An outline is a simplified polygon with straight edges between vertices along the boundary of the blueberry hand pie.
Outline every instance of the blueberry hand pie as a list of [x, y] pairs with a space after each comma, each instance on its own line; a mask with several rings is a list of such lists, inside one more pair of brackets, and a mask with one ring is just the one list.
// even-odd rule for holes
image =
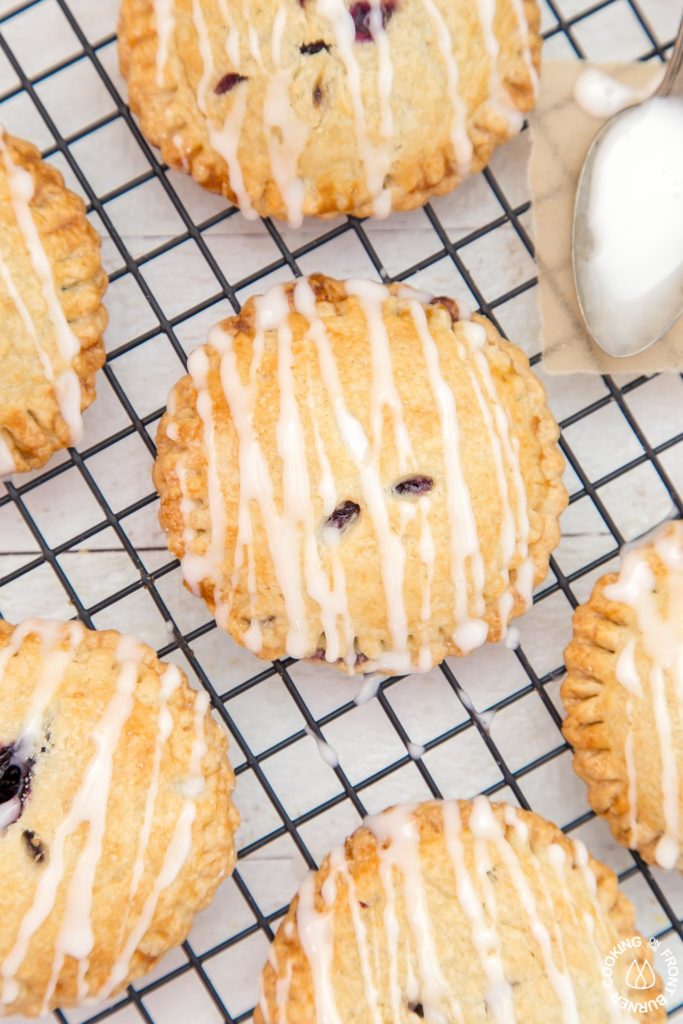
[[35, 146], [6, 134], [0, 127], [0, 476], [41, 467], [56, 450], [79, 442], [82, 431], [81, 414], [95, 398], [95, 374], [104, 362], [103, 333], [108, 319], [101, 301], [108, 282], [101, 264], [99, 238], [87, 220], [83, 200], [66, 189], [60, 172], [43, 161]]
[[159, 429], [155, 481], [161, 497], [161, 522], [190, 589], [207, 602], [220, 626], [262, 658], [317, 658], [354, 672], [428, 670], [447, 655], [464, 653], [505, 635], [509, 619], [529, 607], [533, 586], [546, 576], [549, 553], [558, 541], [558, 517], [566, 502], [557, 427], [524, 354], [482, 317], [466, 318], [452, 299], [436, 299], [403, 286], [315, 277], [275, 287], [211, 330], [208, 343], [191, 354], [188, 374], [174, 388]]
[[561, 691], [567, 714], [563, 732], [575, 750], [574, 767], [587, 784], [592, 809], [606, 818], [617, 841], [639, 851], [645, 860], [665, 868], [683, 868], [683, 521], [672, 522], [653, 538], [623, 552], [620, 572], [599, 579], [587, 604], [579, 606], [574, 615], [573, 639], [564, 653], [568, 671]]
[[539, 13], [534, 0], [123, 0], [119, 26], [120, 61], [129, 85], [130, 102], [149, 141], [161, 147], [163, 160], [192, 174], [199, 183], [237, 204], [246, 217], [275, 216], [298, 226], [304, 215], [327, 217], [342, 213], [385, 216], [393, 209], [411, 209], [451, 189], [488, 162], [496, 146], [518, 132], [537, 95], [540, 52]]
[[54, 1008], [108, 997], [153, 967], [159, 958], [188, 934], [194, 913], [205, 906], [234, 865], [233, 834], [239, 822], [230, 798], [235, 779], [227, 759], [225, 737], [210, 715], [206, 693], [193, 693], [177, 666], [161, 664], [150, 648], [115, 632], [91, 632], [78, 624], [31, 620], [15, 627], [0, 623], [0, 1014], [41, 1015]]
[[[614, 872], [591, 858], [583, 844], [569, 840], [555, 826], [536, 815], [478, 797], [473, 802], [447, 801], [393, 808], [369, 818], [305, 880], [279, 928], [262, 975], [262, 992], [254, 1024], [342, 1024], [353, 1021], [374, 1024], [538, 1024], [618, 1024], [665, 1021], [661, 984], [652, 967], [652, 954], [635, 928], [634, 909], [618, 889]], [[628, 955], [615, 958], [610, 991], [603, 980], [604, 959], [622, 940], [631, 944]], [[650, 1005], [644, 1013], [622, 1013], [616, 999]], [[639, 973], [652, 983], [646, 993], [628, 985], [630, 976]]]

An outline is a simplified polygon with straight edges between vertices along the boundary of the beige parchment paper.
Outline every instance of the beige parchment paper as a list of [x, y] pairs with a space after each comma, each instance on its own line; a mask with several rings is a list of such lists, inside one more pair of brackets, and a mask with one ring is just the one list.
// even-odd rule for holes
[[[539, 285], [538, 290], [544, 370], [550, 374], [589, 373], [647, 373], [683, 370], [683, 318], [679, 320], [661, 340], [644, 353], [624, 358], [609, 356], [598, 348], [586, 332], [577, 302], [571, 260], [572, 219], [576, 186], [585, 155], [596, 133], [604, 122], [585, 113], [573, 99], [575, 80], [588, 65], [578, 61], [544, 61], [539, 104], [530, 119], [532, 144], [529, 173]], [[640, 90], [661, 73], [661, 65], [637, 63], [596, 65], [627, 84]]]

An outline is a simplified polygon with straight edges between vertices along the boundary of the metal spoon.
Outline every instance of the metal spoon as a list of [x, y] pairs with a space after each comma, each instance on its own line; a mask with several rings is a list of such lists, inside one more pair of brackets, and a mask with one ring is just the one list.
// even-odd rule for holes
[[[647, 326], [633, 331], [626, 343], [623, 334], [619, 334], [603, 304], [591, 307], [589, 283], [595, 279], [591, 277], [591, 255], [593, 251], [593, 241], [588, 218], [591, 196], [591, 188], [596, 158], [607, 136], [620, 129], [619, 122], [631, 113], [635, 107], [656, 97], [683, 95], [683, 23], [682, 19], [673, 51], [662, 82], [652, 96], [640, 101], [634, 95], [634, 103], [611, 117], [597, 133], [587, 153], [578, 183], [574, 212], [572, 244], [573, 269], [579, 306], [588, 332], [598, 346], [611, 355], [623, 357], [639, 353], [650, 347], [664, 335], [683, 313], [683, 296], [678, 289], [670, 290], [666, 301], [653, 304], [652, 311], [648, 310]], [[683, 259], [683, 229], [681, 239], [681, 255]]]

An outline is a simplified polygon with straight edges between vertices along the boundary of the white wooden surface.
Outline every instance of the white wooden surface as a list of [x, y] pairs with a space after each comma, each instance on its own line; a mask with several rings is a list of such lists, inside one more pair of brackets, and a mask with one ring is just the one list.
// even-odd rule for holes
[[[426, 785], [376, 699], [336, 719], [324, 731], [351, 783], [362, 782], [387, 765], [405, 758], [405, 766], [360, 793], [369, 813], [394, 802], [428, 797]], [[215, 295], [211, 309], [177, 324], [176, 335], [187, 352], [205, 337], [207, 327], [229, 310], [213, 275], [193, 241], [143, 265], [142, 275], [169, 318]], [[72, 468], [24, 494], [26, 509], [51, 547], [103, 522], [103, 513], [78, 470]], [[140, 579], [116, 532], [107, 527], [59, 556], [59, 562], [87, 609]], [[289, 815], [299, 815], [341, 792], [340, 780], [319, 755], [315, 742], [306, 735], [261, 765]], [[468, 717], [438, 671], [396, 683], [386, 694], [413, 743], [423, 745]], [[278, 676], [227, 700], [229, 712], [255, 754], [304, 728], [303, 718]], [[81, 49], [54, 0], [43, 0], [1, 28], [27, 74], [34, 76]], [[39, 83], [36, 90], [65, 136], [114, 111], [114, 104], [86, 57]], [[72, 154], [100, 196], [149, 169], [146, 159], [119, 117], [71, 145]], [[183, 368], [163, 332], [112, 362], [111, 367], [140, 417], [158, 410]], [[137, 259], [184, 229], [158, 182], [151, 180], [106, 206], [130, 253]], [[566, 437], [590, 479], [598, 479], [641, 453], [641, 446], [617, 406], [612, 403], [567, 429]], [[645, 463], [600, 489], [600, 497], [628, 541], [673, 513], [672, 502], [652, 466]], [[506, 225], [461, 250], [462, 257], [488, 301], [534, 277], [534, 265], [511, 225]], [[512, 770], [559, 746], [561, 739], [539, 697], [531, 692], [494, 716], [490, 732]], [[445, 795], [470, 796], [498, 781], [500, 772], [474, 728], [427, 752], [424, 760]], [[87, 461], [88, 471], [115, 513], [151, 493], [151, 456], [136, 433]], [[240, 872], [264, 913], [285, 905], [306, 869], [290, 839], [281, 838], [240, 862]], [[207, 241], [229, 281], [238, 281], [278, 258], [278, 250], [264, 227], [235, 215], [206, 232]], [[591, 59], [633, 59], [647, 50], [644, 34], [625, 0], [615, 0], [573, 27], [575, 37]], [[479, 711], [528, 685], [515, 653], [497, 645], [451, 665]], [[559, 668], [570, 629], [570, 605], [560, 591], [539, 603], [519, 624], [523, 650], [538, 676]], [[205, 970], [233, 1016], [251, 1007], [267, 943], [258, 934], [205, 961]], [[364, 227], [389, 274], [396, 274], [442, 247], [422, 210]], [[535, 809], [562, 825], [587, 809], [585, 794], [565, 753], [521, 778], [522, 790]], [[53, 569], [44, 564], [0, 588], [0, 612], [14, 622], [30, 615], [69, 617], [75, 613]], [[632, 391], [626, 400], [651, 445], [659, 444], [682, 430], [683, 388], [678, 376], [662, 376]], [[568, 508], [556, 561], [566, 575], [614, 547], [612, 539], [588, 497]], [[205, 1024], [222, 1018], [193, 971], [143, 996], [144, 1006], [158, 1024], [183, 1020]], [[502, 214], [500, 206], [481, 175], [433, 206], [454, 241]], [[196, 655], [220, 694], [252, 676], [264, 666], [214, 629], [192, 644]], [[131, 631], [159, 649], [169, 642], [169, 627], [143, 588], [92, 616], [96, 626]], [[106, 344], [110, 353], [134, 336], [159, 325], [136, 283], [128, 274], [112, 285], [106, 302], [112, 316]], [[190, 941], [199, 954], [250, 924], [253, 917], [231, 880], [211, 907], [197, 919]], [[315, 719], [346, 703], [359, 687], [320, 666], [296, 665], [290, 674]], [[373, 267], [354, 233], [347, 233], [299, 261], [302, 271], [374, 277]], [[243, 819], [239, 845], [245, 846], [281, 824], [252, 771], [239, 776], [237, 798]], [[15, 506], [0, 507], [0, 579], [34, 559], [40, 548]], [[154, 502], [121, 523], [149, 571], [169, 562]], [[608, 392], [599, 377], [545, 378], [553, 411], [560, 420]], [[96, 404], [87, 415], [83, 450], [129, 425], [129, 418], [102, 374]], [[539, 348], [534, 288], [496, 310], [505, 331], [531, 355]], [[359, 823], [357, 814], [346, 800], [300, 829], [315, 858]], [[525, 134], [497, 153], [491, 166], [512, 205], [527, 199], [525, 169], [529, 140]], [[47, 148], [53, 140], [28, 96], [22, 93], [1, 104], [0, 118], [7, 128]], [[177, 569], [156, 584], [178, 627], [185, 633], [208, 621], [205, 609], [183, 589]], [[70, 6], [93, 43], [115, 30], [116, 0], [71, 0]], [[471, 300], [465, 284], [447, 256], [410, 281], [433, 291]], [[668, 921], [642, 877], [636, 873], [623, 886], [637, 906], [641, 929], [662, 930]], [[220, 211], [224, 204], [173, 171], [168, 176], [196, 223]], [[613, 844], [603, 823], [593, 821], [576, 831], [597, 854], [619, 871], [631, 864], [630, 854]], [[641, 0], [640, 7], [660, 39], [671, 39], [682, 9], [679, 0]], [[683, 882], [678, 874], [653, 873], [678, 914], [683, 913]], [[660, 461], [679, 491], [683, 491], [683, 444], [664, 452]], [[281, 230], [290, 247], [325, 233], [331, 227], [308, 222], [300, 232]], [[97, 50], [106, 70], [125, 96], [112, 44]], [[0, 55], [0, 97], [17, 85], [12, 69]], [[104, 259], [111, 272], [122, 263], [113, 241], [103, 237]], [[558, 34], [546, 46], [548, 56], [572, 56], [565, 38]], [[570, 18], [589, 8], [585, 0], [558, 0], [564, 16]], [[131, 1024], [142, 1019], [132, 1005], [110, 1018], [118, 1024]], [[167, 956], [155, 977], [187, 961], [178, 949]], [[580, 577], [572, 587], [579, 600], [588, 595], [593, 575]], [[65, 1014], [73, 1024], [87, 1019], [91, 1010]], [[12, 0], [0, 0], [0, 17], [17, 6]], [[53, 160], [78, 187], [61, 156]], [[268, 282], [260, 281], [238, 297], [261, 291]], [[577, 477], [567, 469], [569, 490], [578, 490]], [[556, 22], [543, 3], [546, 29]], [[169, 657], [189, 669], [180, 653]], [[244, 759], [233, 744], [234, 763]], [[548, 690], [557, 699], [557, 683]]]

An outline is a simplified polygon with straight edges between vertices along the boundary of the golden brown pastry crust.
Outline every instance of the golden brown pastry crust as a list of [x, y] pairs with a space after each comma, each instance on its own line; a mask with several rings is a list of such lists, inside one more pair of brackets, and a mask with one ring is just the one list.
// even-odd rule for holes
[[[567, 714], [563, 727], [565, 737], [574, 749], [574, 769], [588, 786], [588, 799], [594, 811], [606, 819], [616, 840], [623, 845], [637, 850], [648, 863], [657, 863], [656, 848], [665, 831], [662, 762], [650, 674], [652, 661], [644, 647], [635, 609], [606, 595], [605, 589], [618, 581], [618, 574], [611, 573], [599, 578], [587, 603], [574, 610], [573, 637], [564, 654], [568, 672], [560, 690]], [[672, 725], [672, 747], [680, 786], [679, 813], [683, 817], [683, 752], [681, 748], [680, 709], [671, 675], [665, 676], [665, 702]], [[669, 570], [655, 549], [656, 536], [640, 548], [655, 578], [655, 600], [663, 610], [671, 598]], [[640, 681], [641, 695], [630, 691], [617, 678], [617, 662], [627, 644], [634, 644], [634, 659]], [[626, 747], [630, 732], [633, 758], [632, 774], [637, 794], [635, 809], [631, 805]], [[683, 548], [683, 523], [677, 522], [670, 525], [662, 536], [676, 537]], [[683, 870], [683, 854], [679, 854], [677, 867]], [[683, 840], [683, 833], [678, 835], [679, 845]]]
[[[557, 827], [533, 813], [515, 809], [516, 826], [505, 804], [491, 804], [491, 809], [524, 874], [542, 920], [551, 931], [554, 962], [559, 970], [566, 968], [571, 973], [580, 1024], [603, 1024], [610, 1019], [601, 970], [602, 957], [622, 940], [637, 936], [633, 907], [618, 888], [615, 874], [565, 837]], [[442, 802], [433, 801], [417, 805], [412, 816], [419, 833], [419, 866], [434, 941], [449, 993], [460, 1003], [462, 1017], [448, 1015], [448, 1020], [479, 1024], [492, 1020], [484, 996], [489, 988], [455, 884], [454, 866], [446, 846]], [[565, 1019], [544, 967], [544, 958], [512, 880], [510, 869], [491, 842], [485, 843], [489, 861], [484, 874], [496, 905], [495, 921], [486, 906], [482, 877], [477, 871], [471, 823], [474, 803], [456, 801], [459, 811], [464, 861], [488, 926], [497, 936], [506, 979], [511, 986], [516, 1020], [529, 1024], [558, 1024]], [[295, 1024], [317, 1024], [325, 1018], [316, 1012], [312, 968], [303, 946], [298, 914], [302, 897], [298, 894], [280, 924], [262, 975], [262, 997], [255, 1011], [254, 1024], [275, 1024], [286, 1017], [278, 1016], [278, 1005]], [[318, 941], [335, 936], [330, 971], [335, 999], [342, 1021], [370, 1022], [375, 1019], [369, 1005], [349, 897], [349, 887], [336, 866], [334, 888], [330, 887], [331, 864], [328, 856], [313, 879], [313, 898], [316, 912], [331, 911], [331, 925], [317, 931]], [[394, 1021], [390, 993], [387, 922], [393, 915], [379, 869], [381, 851], [376, 836], [363, 825], [344, 844], [344, 860], [354, 884], [357, 909], [367, 939], [382, 1024]], [[401, 1024], [416, 1024], [422, 1015], [419, 995], [411, 994], [405, 965], [409, 957], [418, 989], [424, 985], [400, 876], [395, 869], [392, 876], [399, 941], [399, 982], [402, 995]], [[618, 958], [615, 978], [619, 992], [638, 1002], [644, 994], [628, 988], [624, 979], [631, 955]], [[653, 1023], [666, 1019], [665, 1010], [659, 1007], [630, 1019]], [[652, 964], [652, 956], [644, 941], [637, 957]], [[583, 915], [588, 915], [595, 924], [593, 947]], [[594, 902], [591, 898], [588, 874], [595, 878]], [[660, 980], [647, 994], [654, 998], [661, 990]], [[558, 849], [564, 852], [563, 866], [558, 873]], [[463, 869], [458, 868], [460, 884], [465, 885]], [[560, 951], [556, 928], [562, 935]]]
[[[105, 361], [103, 338], [108, 316], [101, 300], [109, 282], [101, 264], [99, 236], [87, 220], [83, 201], [65, 187], [61, 173], [41, 159], [39, 151], [30, 143], [7, 134], [3, 136], [14, 165], [29, 173], [35, 186], [29, 207], [44, 250], [47, 255], [60, 303], [69, 325], [81, 346], [71, 365], [81, 383], [81, 410], [85, 410], [95, 398], [95, 374]], [[18, 472], [41, 467], [54, 452], [71, 444], [70, 430], [60, 411], [54, 388], [47, 378], [36, 347], [4, 282], [0, 279], [0, 437], [8, 447]], [[15, 218], [4, 163], [0, 159], [0, 253], [7, 264], [39, 338], [54, 369], [61, 371], [66, 366], [58, 351], [55, 334], [44, 297]]]
[[[148, 926], [134, 948], [124, 977], [113, 987], [115, 992], [153, 967], [163, 954], [186, 937], [195, 913], [206, 906], [235, 863], [234, 834], [240, 820], [230, 798], [236, 781], [228, 760], [226, 735], [197, 701], [182, 672], [173, 677], [178, 686], [165, 701], [164, 674], [168, 669], [147, 645], [138, 645], [141, 655], [130, 714], [125, 719], [114, 749], [111, 778], [101, 852], [96, 864], [90, 920], [95, 944], [87, 960], [85, 992], [77, 990], [78, 961], [68, 954], [48, 1007], [76, 1005], [85, 994], [96, 998], [110, 978], [116, 959], [143, 917], [189, 797], [195, 812], [190, 827], [191, 844], [175, 878], [171, 872], [159, 894]], [[18, 939], [20, 925], [36, 900], [44, 875], [58, 864], [58, 832], [69, 814], [98, 748], [94, 736], [106, 737], [105, 715], [120, 682], [121, 664], [116, 660], [122, 636], [114, 631], [92, 632], [72, 623], [12, 626], [0, 621], [0, 664], [5, 668], [0, 693], [0, 751], [20, 742], [31, 704], [46, 679], [45, 665], [56, 671], [56, 659], [69, 648], [69, 628], [83, 630], [75, 654], [41, 712], [30, 785], [20, 818], [0, 830], [0, 961], [3, 965]], [[64, 921], [68, 887], [90, 832], [85, 821], [67, 837], [55, 900], [33, 936], [15, 976], [16, 999], [0, 985], [0, 1013], [36, 1016], [45, 1011], [43, 1004], [56, 955], [55, 940]], [[157, 790], [147, 844], [143, 842], [142, 829], [154, 773], [155, 750], [159, 740], [163, 706], [170, 715], [168, 737], [161, 746]], [[191, 777], [193, 749], [202, 727], [206, 747], [197, 766], [204, 780], [203, 791]], [[140, 882], [131, 896], [135, 864], [140, 850], [145, 850]], [[44, 855], [38, 860], [30, 855], [28, 830]], [[22, 641], [7, 664], [6, 655], [17, 636]], [[76, 884], [87, 885], [83, 860]]]
[[[402, 286], [390, 286], [384, 311], [395, 378], [419, 470], [435, 480], [429, 517], [436, 552], [429, 619], [423, 620], [424, 568], [420, 552], [419, 515], [405, 526], [402, 543], [406, 553], [404, 594], [412, 666], [418, 665], [420, 646], [430, 646], [433, 664], [461, 651], [452, 638], [456, 627], [451, 572], [451, 540], [442, 433], [419, 339]], [[314, 520], [325, 520], [319, 490], [322, 475], [315, 455], [321, 439], [333, 468], [338, 500], [351, 499], [360, 503], [361, 516], [339, 546], [358, 661], [354, 670], [393, 669], [386, 654], [393, 644], [383, 578], [384, 566], [371, 514], [366, 513], [357, 465], [352, 461], [336, 426], [315, 350], [307, 334], [308, 321], [297, 313], [288, 319], [292, 330], [298, 408], [302, 420]], [[253, 621], [259, 623], [262, 645], [259, 656], [269, 660], [285, 656], [288, 624], [285, 604], [272, 561], [267, 532], [255, 511], [254, 565], [258, 594], [250, 595], [247, 560], [235, 568], [240, 488], [239, 441], [219, 376], [219, 354], [210, 345], [202, 347], [208, 359], [212, 409], [225, 514], [225, 534], [217, 580], [204, 573], [197, 590], [237, 642], [246, 645]], [[524, 352], [500, 337], [490, 321], [473, 318], [487, 332], [483, 352], [505, 410], [519, 454], [529, 516], [529, 553], [536, 585], [546, 576], [549, 555], [559, 540], [559, 517], [567, 501], [561, 477], [564, 463], [556, 444], [559, 430], [547, 406], [543, 387], [531, 372]], [[458, 349], [466, 326], [452, 322], [450, 299], [423, 306], [439, 354], [443, 375], [458, 397], [462, 458], [484, 563], [484, 614], [491, 642], [502, 636], [499, 600], [505, 588], [499, 557], [501, 501], [490, 452], [485, 445], [486, 430]], [[171, 551], [179, 558], [207, 554], [212, 532], [207, 458], [202, 417], [197, 412], [197, 389], [188, 375], [172, 389], [168, 410], [159, 424], [154, 481], [161, 498], [160, 517]], [[358, 300], [348, 295], [345, 284], [320, 276], [309, 279], [332, 344], [348, 408], [371, 437], [371, 370], [367, 321]], [[257, 377], [256, 428], [268, 465], [276, 508], [283, 507], [284, 478], [277, 437], [280, 409], [277, 344], [269, 331]], [[240, 377], [247, 379], [254, 352], [256, 302], [250, 298], [240, 315], [222, 322], [221, 329], [232, 336]], [[388, 410], [384, 412], [380, 474], [385, 488], [403, 476]], [[305, 603], [310, 642], [302, 657], [324, 656], [326, 645], [320, 606], [307, 593]], [[386, 504], [395, 529], [401, 503], [389, 499]], [[513, 581], [523, 559], [519, 548], [511, 562], [510, 576]], [[511, 614], [521, 614], [526, 604], [516, 593]], [[292, 309], [293, 283], [283, 288]]]
[[[163, 159], [172, 166], [190, 172], [197, 182], [235, 202], [239, 200], [226, 161], [208, 135], [207, 114], [199, 109], [197, 92], [205, 85], [208, 114], [218, 131], [234, 109], [241, 88], [248, 91], [238, 153], [245, 186], [255, 210], [262, 216], [286, 217], [287, 211], [272, 168], [263, 121], [266, 75], [253, 57], [241, 3], [228, 7], [240, 37], [241, 59], [234, 65], [226, 54], [227, 31], [219, 0], [202, 0], [215, 67], [208, 83], [203, 81], [204, 67], [198, 34], [192, 20], [192, 0], [174, 0], [176, 27], [169, 42], [169, 58], [160, 84], [157, 65], [158, 34], [153, 0], [123, 0], [119, 24], [119, 49], [122, 72], [128, 81], [131, 109], [139, 115], [144, 135], [161, 149]], [[305, 186], [303, 214], [328, 218], [343, 212], [367, 217], [374, 209], [359, 151], [345, 65], [334, 42], [330, 22], [319, 15], [313, 3], [285, 0], [286, 23], [282, 41], [283, 65], [294, 67], [290, 95], [292, 109], [311, 135], [298, 163]], [[393, 67], [392, 107], [393, 119], [392, 157], [388, 178], [393, 210], [409, 210], [455, 188], [463, 178], [454, 153], [450, 117], [443, 113], [449, 97], [449, 80], [436, 29], [426, 5], [416, 0], [391, 0], [392, 15], [386, 23]], [[475, 4], [467, 0], [435, 0], [439, 15], [450, 31], [457, 62], [458, 88], [467, 110], [467, 129], [473, 149], [471, 171], [476, 171], [487, 165], [496, 146], [515, 133], [490, 95], [490, 64]], [[540, 16], [536, 0], [521, 0], [529, 29], [528, 55], [519, 29], [516, 5], [510, 0], [497, 0], [494, 29], [499, 49], [496, 71], [514, 109], [522, 114], [534, 107], [535, 85], [529, 59], [537, 75], [540, 64]], [[379, 145], [380, 105], [377, 92], [377, 57], [373, 43], [353, 45], [364, 80], [363, 99], [371, 144]], [[267, 67], [271, 69], [271, 41], [280, 0], [249, 1], [246, 8]], [[213, 92], [219, 79], [229, 73], [240, 73], [249, 79], [220, 96]], [[299, 55], [300, 45], [326, 41], [331, 49]]]

